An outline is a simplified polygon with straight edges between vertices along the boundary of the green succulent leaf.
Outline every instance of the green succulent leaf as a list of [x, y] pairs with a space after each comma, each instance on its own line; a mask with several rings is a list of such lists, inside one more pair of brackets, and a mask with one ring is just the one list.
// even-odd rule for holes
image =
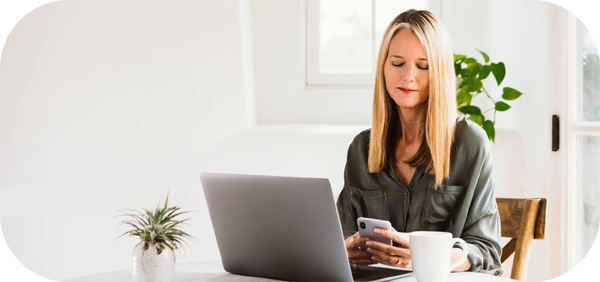
[[458, 62], [463, 60], [468, 56], [464, 55], [460, 55], [454, 54], [454, 63], [458, 63]]
[[490, 140], [494, 143], [495, 135], [494, 123], [490, 120], [486, 120], [485, 122], [484, 120], [482, 127], [486, 132], [489, 139]]
[[505, 66], [503, 62], [501, 62], [496, 64], [494, 63], [491, 64], [491, 70], [497, 82], [498, 86], [500, 85], [504, 78], [506, 73], [505, 68]]
[[168, 207], [168, 194], [163, 208], [159, 204], [155, 210], [149, 210], [143, 209], [144, 212], [129, 209], [125, 210], [133, 212], [126, 212], [119, 216], [129, 216], [130, 219], [121, 221], [121, 224], [128, 225], [134, 229], [125, 232], [118, 238], [124, 235], [135, 236], [139, 237], [141, 241], [152, 245], [157, 244], [157, 249], [164, 249], [165, 246], [174, 249], [181, 247], [184, 238], [193, 238], [192, 236], [181, 230], [180, 225], [185, 223], [189, 218], [180, 220], [175, 218], [189, 212], [188, 211], [178, 212], [181, 208], [176, 206]]
[[522, 93], [515, 89], [508, 87], [504, 87], [503, 90], [502, 98], [506, 100], [514, 100], [518, 98], [522, 95]]
[[468, 83], [468, 91], [471, 92], [479, 92], [483, 85], [482, 84], [481, 80], [477, 78], [472, 78], [474, 79], [470, 79]]
[[495, 103], [495, 110], [502, 112], [503, 112], [511, 108], [512, 107], [504, 102], [500, 101]]
[[483, 80], [484, 79], [488, 77], [491, 71], [491, 66], [489, 65], [483, 65], [480, 70], [479, 73], [479, 79]]
[[484, 120], [484, 116], [482, 115], [470, 115], [468, 119], [471, 120], [481, 126], [482, 126]]
[[465, 114], [474, 115], [482, 115], [480, 108], [476, 106], [472, 106], [471, 105], [467, 106], [464, 106], [458, 109], [461, 112]]
[[489, 56], [484, 52], [477, 49], [475, 49], [481, 53], [485, 61], [485, 63], [488, 63], [489, 61]]

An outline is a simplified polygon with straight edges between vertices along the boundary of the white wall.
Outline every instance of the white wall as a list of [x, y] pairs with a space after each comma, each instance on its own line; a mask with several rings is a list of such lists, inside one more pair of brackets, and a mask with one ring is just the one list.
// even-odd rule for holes
[[[246, 110], [241, 59], [239, 9], [237, 1], [87, 1], [65, 2], [61, 1], [42, 6], [24, 17], [11, 33], [4, 47], [0, 68], [1, 106], [0, 212], [4, 236], [14, 255], [35, 273], [54, 280], [130, 267], [131, 251], [136, 243], [132, 237], [111, 241], [126, 229], [117, 229], [115, 216], [120, 208], [152, 208], [170, 192], [171, 203], [193, 210], [203, 208], [197, 200], [201, 193], [199, 178], [202, 150], [228, 136], [246, 128]], [[204, 241], [200, 222], [193, 222], [189, 228], [199, 239], [183, 261], [213, 259], [200, 251]]]
[[288, 0], [284, 1], [270, 0], [258, 0], [252, 2], [252, 28], [256, 98], [257, 120], [258, 124], [293, 123], [365, 124], [370, 124], [371, 118], [372, 89], [367, 87], [357, 89], [353, 88], [345, 89], [332, 89], [325, 87], [305, 87], [305, 21], [305, 0]]

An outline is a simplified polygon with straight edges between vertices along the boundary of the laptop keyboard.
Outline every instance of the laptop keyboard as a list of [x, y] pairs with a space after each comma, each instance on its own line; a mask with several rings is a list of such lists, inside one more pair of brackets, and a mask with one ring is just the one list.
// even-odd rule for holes
[[358, 273], [352, 272], [352, 276], [354, 281], [367, 278], [374, 276], [370, 274], [368, 274]]
[[352, 276], [354, 281], [370, 281], [392, 276], [396, 276], [412, 272], [407, 270], [384, 268], [353, 265], [351, 268]]

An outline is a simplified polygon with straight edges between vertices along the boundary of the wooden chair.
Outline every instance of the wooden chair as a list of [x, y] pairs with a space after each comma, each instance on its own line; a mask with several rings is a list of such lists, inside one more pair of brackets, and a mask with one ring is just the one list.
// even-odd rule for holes
[[501, 222], [501, 237], [513, 238], [502, 248], [501, 263], [503, 263], [514, 253], [514, 258], [510, 278], [521, 281], [525, 281], [527, 272], [531, 248], [533, 239], [544, 239], [545, 235], [546, 207], [546, 198], [530, 199], [500, 198], [496, 198]]

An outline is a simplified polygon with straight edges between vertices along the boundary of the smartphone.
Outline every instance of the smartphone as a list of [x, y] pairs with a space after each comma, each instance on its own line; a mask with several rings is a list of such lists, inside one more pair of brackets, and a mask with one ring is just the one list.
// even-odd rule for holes
[[[375, 228], [379, 228], [387, 230], [391, 230], [391, 224], [389, 221], [385, 220], [376, 219], [363, 217], [359, 217], [357, 220], [358, 228], [360, 237], [368, 237], [370, 241], [375, 241], [390, 245], [392, 244], [392, 240], [385, 237], [374, 232]], [[368, 248], [366, 245], [359, 247], [364, 250]]]

